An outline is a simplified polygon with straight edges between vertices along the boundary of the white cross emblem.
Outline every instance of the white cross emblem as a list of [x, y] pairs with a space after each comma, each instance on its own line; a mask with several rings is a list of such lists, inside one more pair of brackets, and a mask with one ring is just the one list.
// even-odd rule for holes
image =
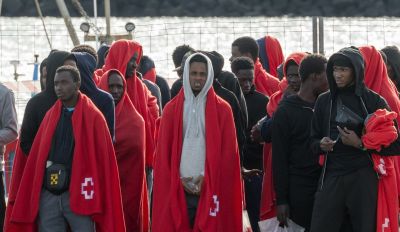
[[385, 218], [385, 220], [383, 224], [382, 225], [382, 232], [384, 232], [385, 228], [389, 228], [389, 224], [390, 222], [389, 218]]
[[94, 185], [93, 178], [91, 177], [89, 178], [85, 178], [83, 183], [81, 185], [81, 194], [85, 196], [83, 197], [87, 200], [93, 199], [94, 191]]
[[217, 195], [213, 195], [213, 200], [215, 207], [214, 209], [210, 208], [210, 210], [209, 215], [213, 217], [216, 217], [218, 212], [219, 212], [219, 203]]

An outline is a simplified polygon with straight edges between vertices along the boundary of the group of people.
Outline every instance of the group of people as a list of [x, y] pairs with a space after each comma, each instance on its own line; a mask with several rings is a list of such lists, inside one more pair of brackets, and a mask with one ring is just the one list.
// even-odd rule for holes
[[[177, 46], [172, 57], [178, 77], [170, 89], [166, 80], [157, 74], [154, 61], [143, 53], [143, 48], [137, 41], [119, 40], [110, 45], [102, 45], [98, 51], [87, 45], [76, 46], [70, 52], [53, 50], [40, 66], [42, 92], [31, 98], [26, 107], [17, 145], [7, 206], [3, 202], [4, 231], [74, 231], [134, 232], [217, 231], [260, 231], [259, 222], [276, 220], [282, 228], [298, 223], [307, 232], [390, 232], [398, 231], [400, 184], [400, 142], [397, 125], [400, 119], [400, 102], [398, 89], [400, 81], [400, 51], [393, 45], [379, 51], [373, 46], [343, 48], [326, 59], [323, 55], [297, 51], [284, 58], [279, 41], [274, 37], [266, 36], [258, 40], [245, 36], [232, 41], [231, 71], [224, 70], [224, 57], [216, 51], [201, 51], [186, 45]], [[0, 89], [2, 106], [0, 145], [4, 146], [18, 136], [13, 92]], [[251, 225], [245, 223], [248, 216]]]

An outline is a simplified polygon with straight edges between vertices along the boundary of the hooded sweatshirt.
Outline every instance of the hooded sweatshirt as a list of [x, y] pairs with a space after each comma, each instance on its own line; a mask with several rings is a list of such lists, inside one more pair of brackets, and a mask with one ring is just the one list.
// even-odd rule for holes
[[389, 63], [393, 70], [394, 74], [394, 79], [392, 79], [393, 82], [397, 88], [398, 91], [400, 91], [400, 50], [395, 46], [387, 46], [381, 50], [384, 52], [387, 58], [387, 62]]
[[88, 96], [102, 113], [106, 120], [110, 133], [111, 137], [114, 138], [115, 119], [114, 106], [114, 100], [110, 94], [98, 88], [95, 84], [92, 78], [93, 73], [95, 69], [96, 62], [93, 56], [86, 53], [74, 52], [73, 55], [76, 59], [81, 78], [81, 82], [80, 91], [84, 94]]
[[183, 117], [183, 141], [180, 168], [181, 177], [196, 177], [204, 172], [205, 154], [205, 113], [206, 97], [208, 92], [212, 85], [214, 75], [211, 63], [207, 58], [207, 79], [205, 85], [197, 96], [195, 96], [191, 88], [189, 78], [189, 62], [193, 56], [188, 58], [185, 64], [186, 67], [183, 74], [183, 90], [185, 95]]
[[245, 95], [246, 102], [249, 118], [249, 123], [246, 129], [246, 142], [243, 154], [243, 166], [247, 169], [254, 169], [263, 170], [263, 145], [257, 142], [252, 141], [251, 136], [251, 131], [253, 126], [257, 124], [260, 119], [266, 116], [266, 107], [269, 101], [268, 97], [256, 91], [254, 85], [248, 94]]
[[45, 58], [41, 63], [39, 68], [40, 76], [40, 82], [41, 90], [42, 92], [45, 88], [44, 84], [42, 83], [43, 75], [42, 69], [47, 66], [47, 58]]
[[[246, 142], [246, 138], [245, 131], [247, 123], [247, 111], [246, 102], [244, 102], [244, 105], [246, 113], [246, 123], [244, 120], [243, 109], [241, 105], [239, 104], [238, 100], [235, 96], [235, 94], [222, 86], [218, 79], [216, 79], [216, 74], [214, 71], [214, 77], [213, 86], [215, 93], [229, 104], [232, 110], [233, 115], [234, 119], [237, 138], [241, 160], [242, 162], [243, 156], [243, 150]], [[176, 92], [179, 93], [179, 91], [182, 87], [183, 79], [179, 79], [175, 81], [170, 93]], [[213, 55], [208, 52], [200, 52], [207, 56], [211, 61], [214, 69], [215, 66], [218, 73], [218, 68], [220, 64], [214, 59], [214, 64], [213, 61]], [[238, 79], [232, 74], [234, 79]], [[227, 81], [231, 83], [233, 81]], [[240, 85], [239, 88], [240, 90]]]
[[248, 124], [248, 116], [245, 97], [242, 91], [238, 80], [236, 76], [231, 72], [227, 71], [223, 71], [222, 69], [224, 65], [224, 57], [216, 51], [210, 52], [202, 52], [209, 57], [213, 65], [215, 77], [224, 88], [232, 92], [236, 97], [238, 101], [240, 106], [240, 110], [242, 117], [242, 123], [246, 129], [246, 127]]
[[[157, 145], [154, 175], [152, 232], [173, 232], [177, 231], [194, 232], [223, 231], [242, 232], [242, 194], [240, 174], [239, 158], [231, 109], [227, 103], [216, 95], [211, 85], [213, 77], [210, 59], [203, 55], [207, 61], [208, 75], [205, 87], [195, 98], [189, 84], [189, 66], [192, 56], [185, 62], [184, 81], [184, 88], [166, 107], [160, 122], [160, 127]], [[200, 196], [193, 228], [190, 227], [185, 195], [180, 176], [199, 175], [204, 169], [204, 180]], [[185, 144], [196, 146], [199, 150], [189, 154], [192, 149]], [[193, 170], [184, 170], [183, 163], [193, 168]], [[189, 157], [195, 158], [190, 162]]]
[[70, 54], [69, 52], [61, 51], [56, 51], [51, 52], [48, 57], [47, 69], [46, 88], [44, 91], [38, 94], [31, 98], [28, 102], [25, 110], [24, 117], [21, 128], [20, 139], [20, 146], [24, 154], [28, 155], [39, 127], [47, 111], [53, 106], [57, 99], [54, 88], [54, 80], [57, 68], [63, 65], [64, 61]]
[[316, 183], [320, 174], [320, 169], [318, 161], [318, 155], [313, 154], [310, 145], [310, 130], [314, 104], [304, 101], [296, 94], [288, 97], [281, 102], [274, 116], [274, 120], [272, 126], [272, 158], [273, 176], [277, 205], [284, 204], [288, 204], [289, 191], [297, 191], [289, 189], [289, 179], [291, 175], [298, 176], [307, 177], [311, 178], [311, 183]]
[[106, 52], [107, 54], [110, 48], [110, 45], [104, 44], [102, 45], [101, 45], [97, 52], [98, 57], [98, 61], [97, 64], [96, 69], [101, 69], [103, 66], [105, 62], [105, 58]]
[[[320, 148], [320, 140], [324, 137], [329, 137], [335, 141], [339, 133], [336, 126], [345, 127], [354, 131], [361, 138], [363, 126], [362, 124], [344, 122], [340, 120], [340, 115], [347, 110], [338, 110], [338, 106], [342, 109], [349, 109], [363, 121], [369, 113], [373, 113], [378, 109], [389, 109], [385, 100], [380, 96], [366, 87], [364, 81], [364, 61], [360, 52], [357, 48], [354, 47], [344, 48], [330, 57], [327, 66], [327, 75], [330, 91], [320, 95], [316, 101], [311, 130], [311, 146], [314, 153], [319, 154], [324, 153]], [[324, 168], [327, 176], [336, 176], [345, 175], [366, 167], [372, 167], [372, 163], [368, 152], [362, 150], [351, 146], [344, 145], [340, 138], [335, 145], [332, 152], [327, 153]], [[342, 88], [337, 87], [333, 74], [333, 65], [335, 60], [339, 58], [343, 59], [343, 56], [351, 61], [355, 78], [354, 85]], [[399, 154], [400, 148], [400, 143], [397, 139], [394, 143], [378, 152], [373, 152], [382, 155], [392, 155]]]

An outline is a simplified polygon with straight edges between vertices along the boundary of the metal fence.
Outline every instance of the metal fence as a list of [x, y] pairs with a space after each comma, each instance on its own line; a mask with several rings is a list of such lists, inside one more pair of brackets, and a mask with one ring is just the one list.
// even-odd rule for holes
[[[279, 18], [257, 17], [227, 18], [192, 18], [188, 17], [178, 18], [170, 17], [148, 18], [111, 18], [111, 33], [116, 34], [126, 33], [124, 27], [125, 23], [129, 21], [136, 24], [134, 39], [140, 42], [143, 46], [145, 55], [148, 55], [155, 61], [157, 72], [171, 81], [177, 77], [172, 71], [174, 67], [171, 57], [172, 53], [177, 45], [188, 44], [196, 49], [207, 50], [216, 50], [226, 57], [225, 69], [229, 70], [229, 62], [231, 43], [236, 38], [247, 35], [257, 39], [269, 34], [277, 38], [281, 43], [285, 56], [295, 51], [308, 51], [312, 53], [316, 39], [313, 35], [313, 19], [309, 17], [283, 17]], [[18, 59], [20, 63], [17, 67], [17, 73], [25, 76], [19, 76], [18, 80], [32, 80], [34, 55], [39, 54], [39, 61], [46, 57], [50, 50], [42, 24], [39, 18], [11, 18], [1, 17], [0, 22], [0, 81], [4, 82], [13, 87], [16, 93], [19, 117], [21, 121], [26, 102], [32, 94], [37, 89], [38, 83], [34, 83], [36, 87], [32, 90], [27, 84], [18, 84], [14, 79], [14, 69], [9, 61]], [[323, 28], [318, 34], [323, 42], [323, 52], [328, 56], [343, 47], [352, 45], [357, 46], [369, 44], [381, 48], [387, 45], [400, 45], [400, 18], [323, 18]], [[73, 46], [62, 18], [44, 18], [53, 48], [63, 50], [70, 50]], [[95, 42], [84, 42], [84, 33], [79, 30], [79, 25], [84, 22], [84, 18], [72, 18], [73, 22], [81, 43], [86, 43], [95, 47]], [[98, 24], [100, 29], [105, 33], [105, 20], [99, 17]]]

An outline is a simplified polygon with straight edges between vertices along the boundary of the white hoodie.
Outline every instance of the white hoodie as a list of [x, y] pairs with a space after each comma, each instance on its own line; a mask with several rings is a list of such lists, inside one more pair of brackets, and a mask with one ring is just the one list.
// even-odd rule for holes
[[[195, 53], [187, 58], [185, 63], [183, 75], [184, 103], [183, 118], [183, 139], [182, 152], [180, 166], [180, 173], [181, 177], [193, 177], [193, 181], [200, 175], [204, 173], [206, 149], [205, 140], [206, 142], [205, 119], [205, 111], [207, 94], [211, 87], [213, 82], [214, 75], [211, 61], [208, 57], [200, 53]], [[190, 65], [190, 60], [197, 55], [202, 55], [207, 61], [207, 79], [203, 88], [197, 96], [194, 95], [190, 85], [189, 77]]]

